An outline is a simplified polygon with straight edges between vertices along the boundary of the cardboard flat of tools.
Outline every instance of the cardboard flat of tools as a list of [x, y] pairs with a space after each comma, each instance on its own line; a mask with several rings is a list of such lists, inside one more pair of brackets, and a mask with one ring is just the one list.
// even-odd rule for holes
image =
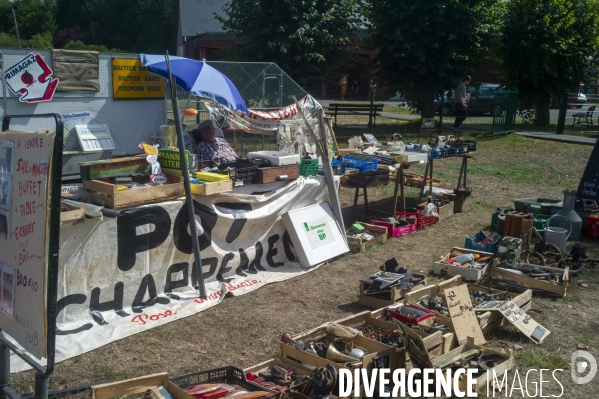
[[491, 301], [489, 302], [484, 302], [475, 309], [480, 310], [499, 312], [507, 322], [516, 328], [535, 343], [540, 345], [551, 332], [537, 322], [529, 315], [512, 301]]
[[469, 336], [474, 337], [474, 344], [478, 345], [482, 345], [487, 341], [484, 337], [478, 320], [474, 312], [474, 308], [471, 302], [470, 295], [467, 286], [464, 284], [459, 286], [445, 289], [444, 292], [449, 313], [458, 342], [461, 345], [465, 344]]

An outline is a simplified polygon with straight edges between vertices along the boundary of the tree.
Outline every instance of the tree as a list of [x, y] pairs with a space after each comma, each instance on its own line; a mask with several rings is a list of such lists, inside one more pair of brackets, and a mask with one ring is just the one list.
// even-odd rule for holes
[[359, 21], [355, 11], [358, 0], [317, 0], [307, 1], [285, 0], [231, 0], [223, 9], [229, 18], [216, 17], [223, 25], [224, 29], [234, 33], [239, 42], [225, 52], [226, 58], [239, 61], [270, 62], [276, 63], [280, 67], [302, 86], [314, 83], [320, 84], [334, 76], [334, 72], [337, 68], [350, 60], [353, 50], [349, 47], [350, 39], [356, 31]]
[[42, 35], [46, 34], [53, 35], [56, 28], [54, 16], [54, 2], [51, 0], [14, 0], [13, 5], [16, 15], [19, 33], [21, 39], [30, 39], [37, 35]]
[[421, 100], [420, 108], [427, 113], [432, 112], [434, 96], [453, 87], [467, 74], [471, 75], [475, 73], [480, 64], [481, 54], [490, 40], [492, 14], [497, 0], [365, 0], [367, 23], [371, 36], [368, 42], [372, 49], [379, 49], [379, 54], [374, 58], [378, 82], [388, 88], [390, 92], [398, 91], [405, 94], [412, 95]]
[[63, 38], [65, 34], [73, 33], [79, 27], [78, 37], [73, 37], [74, 41], [82, 41], [87, 44], [102, 45], [111, 48], [118, 48], [133, 52], [143, 52], [163, 54], [165, 50], [172, 48], [173, 42], [174, 12], [174, 1], [170, 0], [76, 0], [57, 0], [57, 21], [62, 37], [55, 37], [56, 42]]
[[599, 2], [595, 0], [512, 0], [507, 4], [497, 56], [505, 75], [505, 84], [509, 87], [518, 88], [520, 100], [528, 105], [534, 105], [537, 111], [536, 123], [540, 125], [549, 124], [549, 98], [564, 89], [572, 89], [596, 74], [597, 63], [599, 59]]

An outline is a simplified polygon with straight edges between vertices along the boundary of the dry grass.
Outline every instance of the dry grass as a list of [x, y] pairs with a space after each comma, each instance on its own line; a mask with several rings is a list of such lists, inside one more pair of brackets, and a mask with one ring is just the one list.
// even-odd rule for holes
[[[267, 286], [240, 297], [227, 298], [223, 303], [203, 312], [115, 342], [77, 357], [69, 364], [58, 364], [52, 379], [51, 389], [74, 386], [111, 379], [119, 379], [166, 371], [173, 376], [230, 364], [244, 368], [278, 355], [278, 339], [283, 331], [299, 332], [367, 309], [357, 304], [358, 279], [375, 271], [388, 258], [395, 257], [410, 269], [428, 272], [432, 269], [432, 261], [456, 245], [463, 246], [465, 234], [471, 235], [489, 225], [493, 208], [511, 206], [513, 198], [540, 197], [561, 198], [563, 189], [576, 187], [593, 147], [531, 140], [515, 136], [498, 138], [479, 138], [477, 154], [470, 164], [467, 184], [473, 188], [474, 210], [455, 215], [437, 226], [396, 239], [367, 253], [344, 256], [313, 272], [279, 283]], [[565, 299], [534, 297], [533, 307], [541, 310], [533, 316], [553, 332], [542, 345], [537, 346], [510, 330], [496, 331], [487, 338], [496, 346], [499, 340], [523, 346], [517, 353], [516, 364], [522, 376], [528, 368], [564, 368], [564, 372], [558, 375], [565, 388], [565, 398], [596, 398], [599, 378], [587, 386], [574, 385], [569, 376], [570, 355], [582, 341], [593, 355], [599, 359], [598, 308], [599, 271], [590, 268], [576, 280], [584, 280], [590, 287], [585, 288], [572, 284]], [[458, 158], [435, 161], [435, 169], [447, 188], [456, 185], [459, 168]], [[383, 186], [368, 191], [372, 209], [391, 210], [392, 186]], [[345, 223], [368, 218], [352, 213], [354, 188], [342, 186], [340, 193]], [[12, 376], [13, 385], [22, 393], [28, 394], [28, 386], [33, 383], [33, 373], [25, 372]], [[599, 245], [585, 238], [591, 256], [599, 255]], [[542, 395], [559, 395], [559, 388], [548, 384]], [[417, 189], [409, 188], [406, 193], [410, 203], [415, 203]]]

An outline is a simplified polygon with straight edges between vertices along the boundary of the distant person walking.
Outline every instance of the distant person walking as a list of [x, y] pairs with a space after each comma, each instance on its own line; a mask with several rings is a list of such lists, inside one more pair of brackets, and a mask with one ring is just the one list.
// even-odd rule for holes
[[347, 79], [348, 75], [346, 74], [344, 74], [340, 80], [339, 83], [341, 91], [341, 99], [343, 100], [347, 94], [347, 86], [348, 82]]
[[352, 99], [355, 100], [357, 99], [358, 91], [358, 84], [357, 80], [354, 80], [351, 87], [352, 91]]
[[461, 133], [459, 128], [462, 123], [466, 118], [468, 105], [468, 99], [466, 86], [470, 85], [471, 79], [470, 75], [466, 75], [461, 83], [458, 84], [454, 92], [455, 110], [456, 116], [454, 124], [452, 128], [455, 133]]

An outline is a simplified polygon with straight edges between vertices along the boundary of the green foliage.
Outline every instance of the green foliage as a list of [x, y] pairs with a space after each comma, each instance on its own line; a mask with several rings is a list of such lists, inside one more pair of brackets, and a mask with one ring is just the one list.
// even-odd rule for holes
[[[48, 33], [42, 35], [38, 34], [34, 35], [31, 39], [21, 39], [20, 43], [22, 48], [47, 49], [52, 49], [51, 35]], [[5, 33], [0, 33], [0, 47], [19, 47], [18, 39], [14, 36], [9, 35]]]
[[586, 81], [596, 74], [596, 66], [599, 59], [599, 9], [597, 0], [511, 0], [506, 7], [500, 39], [496, 54], [505, 75], [505, 84], [509, 87], [518, 88], [520, 100], [526, 103], [537, 105], [537, 123], [543, 124], [548, 122], [549, 106], [549, 98], [564, 88], [576, 90], [579, 84]]
[[306, 1], [284, 0], [256, 0], [252, 1], [232, 0], [223, 8], [229, 19], [217, 17], [223, 24], [224, 29], [234, 33], [240, 42], [225, 52], [226, 58], [231, 60], [248, 61], [274, 62], [302, 86], [310, 84], [319, 84], [326, 80], [332, 79], [337, 68], [349, 62], [354, 51], [348, 47], [357, 27], [359, 20], [355, 13], [357, 0], [320, 0]]
[[379, 83], [387, 87], [390, 92], [400, 91], [409, 95], [428, 93], [432, 96], [454, 86], [466, 74], [473, 75], [480, 63], [479, 55], [490, 42], [490, 38], [493, 31], [493, 16], [496, 9], [497, 0], [399, 0], [393, 1], [365, 0], [367, 23], [372, 36], [368, 42], [370, 48], [380, 50], [375, 59]]
[[[15, 0], [11, 2], [10, 0], [0, 0], [0, 31], [11, 36], [15, 36], [15, 43], [14, 47], [18, 47], [16, 41], [16, 32], [12, 9], [15, 10], [21, 44], [24, 48], [24, 41], [34, 38], [34, 43], [45, 44], [45, 41], [41, 41], [41, 36], [50, 37], [50, 39], [56, 28], [54, 17], [54, 3], [50, 0]], [[47, 47], [37, 47], [41, 49]]]
[[123, 50], [115, 49], [110, 49], [102, 45], [87, 45], [80, 41], [73, 41], [75, 42], [70, 42], [62, 48], [69, 50], [77, 50], [88, 51], [109, 52], [123, 52]]
[[79, 26], [84, 35], [86, 44], [102, 45], [108, 48], [118, 48], [132, 52], [142, 52], [163, 54], [167, 49], [172, 50], [173, 40], [174, 12], [174, 0], [100, 0], [92, 1], [70, 0], [57, 0], [57, 23], [60, 30]]

